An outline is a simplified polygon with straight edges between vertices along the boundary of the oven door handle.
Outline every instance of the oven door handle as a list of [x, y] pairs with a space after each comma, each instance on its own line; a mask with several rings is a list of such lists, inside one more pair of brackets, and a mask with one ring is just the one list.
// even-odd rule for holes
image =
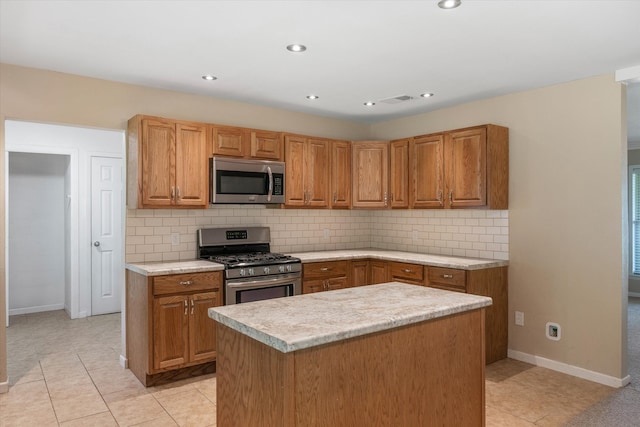
[[289, 275], [285, 277], [278, 277], [270, 279], [262, 279], [246, 281], [238, 281], [230, 280], [226, 282], [226, 286], [232, 289], [255, 288], [260, 288], [274, 286], [276, 285], [293, 283], [300, 280], [300, 275]]

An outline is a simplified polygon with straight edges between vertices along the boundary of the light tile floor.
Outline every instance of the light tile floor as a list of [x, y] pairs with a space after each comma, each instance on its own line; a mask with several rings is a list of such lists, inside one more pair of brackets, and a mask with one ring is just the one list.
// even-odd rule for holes
[[[216, 426], [216, 379], [214, 374], [152, 388], [144, 388], [129, 370], [122, 369], [118, 363], [120, 351], [120, 314], [98, 316], [82, 319], [70, 320], [64, 311], [12, 316], [7, 330], [10, 391], [0, 395], [0, 427], [25, 426]], [[487, 366], [486, 379], [486, 426], [561, 426], [574, 416], [612, 393], [614, 389], [549, 370], [508, 359]]]

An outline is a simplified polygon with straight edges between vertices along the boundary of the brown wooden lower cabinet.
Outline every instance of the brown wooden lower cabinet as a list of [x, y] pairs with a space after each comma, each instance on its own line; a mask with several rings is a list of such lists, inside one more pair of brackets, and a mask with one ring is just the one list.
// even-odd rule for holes
[[232, 427], [260, 426], [276, 427], [431, 426], [485, 426], [484, 338], [484, 308], [287, 353], [281, 352], [218, 322], [219, 364], [217, 375], [217, 422], [219, 426]]
[[489, 364], [507, 357], [508, 335], [508, 267], [499, 267], [476, 270], [466, 270], [427, 266], [417, 264], [369, 259], [352, 261], [351, 273], [353, 286], [360, 286], [394, 281], [437, 288], [450, 291], [461, 292], [491, 297], [493, 301], [492, 306], [486, 308], [486, 362]]
[[127, 355], [129, 368], [146, 387], [173, 380], [215, 370], [216, 348], [215, 324], [208, 316], [208, 308], [222, 305], [222, 272], [212, 272], [149, 277], [127, 270], [126, 275], [126, 325]]
[[341, 289], [351, 286], [349, 282], [350, 274], [350, 266], [349, 261], [329, 261], [303, 264], [302, 289], [303, 294], [326, 291]]

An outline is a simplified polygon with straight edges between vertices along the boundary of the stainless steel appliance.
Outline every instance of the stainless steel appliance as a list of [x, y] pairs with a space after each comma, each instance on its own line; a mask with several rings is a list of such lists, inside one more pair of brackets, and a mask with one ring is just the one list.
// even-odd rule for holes
[[210, 204], [224, 203], [229, 204], [280, 204], [285, 202], [285, 163], [281, 162], [262, 160], [234, 159], [215, 157], [210, 159]]
[[301, 293], [301, 263], [300, 259], [286, 255], [270, 252], [270, 229], [266, 227], [235, 227], [231, 228], [205, 228], [198, 230], [198, 257], [225, 265], [224, 276], [224, 300], [226, 305], [282, 297], [297, 295]]

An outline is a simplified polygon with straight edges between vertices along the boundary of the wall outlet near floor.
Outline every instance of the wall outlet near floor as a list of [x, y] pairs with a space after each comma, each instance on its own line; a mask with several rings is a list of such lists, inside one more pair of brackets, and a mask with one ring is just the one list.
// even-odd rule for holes
[[546, 325], [546, 334], [547, 338], [551, 340], [558, 341], [561, 339], [561, 328], [559, 324], [551, 322], [547, 322]]
[[524, 312], [516, 311], [515, 312], [515, 325], [522, 326], [524, 326]]
[[172, 233], [171, 234], [171, 245], [175, 246], [180, 244], [180, 234], [176, 232]]

